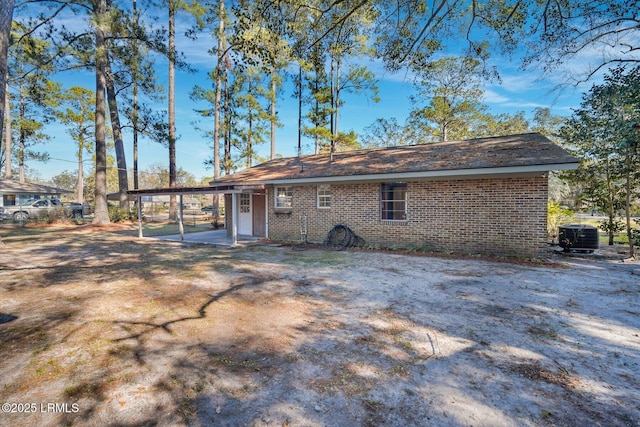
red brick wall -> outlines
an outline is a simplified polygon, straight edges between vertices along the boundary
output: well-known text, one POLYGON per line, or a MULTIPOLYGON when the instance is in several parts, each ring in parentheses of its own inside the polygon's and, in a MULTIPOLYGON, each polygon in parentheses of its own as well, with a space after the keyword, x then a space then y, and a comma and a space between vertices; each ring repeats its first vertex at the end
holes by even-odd
POLYGON ((331 228, 338 223, 345 223, 369 244, 385 247, 398 246, 462 252, 506 255, 537 256, 546 245, 548 182, 546 176, 533 176, 506 178, 421 181, 408 182, 407 193, 407 220, 403 222, 389 222, 380 220, 380 183, 352 184, 331 184, 332 196, 330 209, 317 209, 316 185, 293 186, 293 208, 287 212, 277 212, 274 207, 274 187, 268 188, 267 195, 269 201, 268 232, 271 239, 285 241, 300 241, 301 218, 306 216, 309 242, 322 242, 331 228))

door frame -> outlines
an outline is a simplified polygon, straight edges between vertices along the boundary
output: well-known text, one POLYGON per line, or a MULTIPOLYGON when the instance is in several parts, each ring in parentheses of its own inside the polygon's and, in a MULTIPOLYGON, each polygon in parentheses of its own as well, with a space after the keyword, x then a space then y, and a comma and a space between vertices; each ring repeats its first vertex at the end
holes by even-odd
POLYGON ((239 193, 238 202, 238 234, 247 236, 248 235, 252 235, 253 227, 252 223, 253 219, 252 197, 252 193, 247 193, 243 192, 239 193), (248 205, 242 203, 244 202, 248 202, 248 205))
POLYGON ((252 195, 252 237, 267 237, 267 226, 266 215, 267 217, 266 193, 264 192, 254 192, 252 195))

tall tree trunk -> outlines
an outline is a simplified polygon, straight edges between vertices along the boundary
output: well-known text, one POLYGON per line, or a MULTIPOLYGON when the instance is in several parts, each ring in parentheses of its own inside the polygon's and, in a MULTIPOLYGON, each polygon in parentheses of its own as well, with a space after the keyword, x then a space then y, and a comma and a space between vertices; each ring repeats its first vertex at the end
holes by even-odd
POLYGON ((631 150, 629 146, 627 148, 625 180, 625 188, 626 192, 625 199, 625 206, 626 226, 627 234, 629 242, 629 254, 631 258, 635 258, 635 242, 633 229, 631 225, 631 214, 630 210, 631 204, 631 193, 632 189, 631 182, 631 150))
MULTIPOLYGON (((175 22, 175 18, 176 6, 174 0, 169 0, 169 59, 168 82, 169 89, 168 92, 168 114, 169 136, 168 146, 169 150, 169 187, 173 188, 176 187, 177 176, 176 167, 176 140, 175 117, 175 22)), ((169 206, 169 218, 173 220, 177 219, 176 212, 176 196, 171 194, 169 206)))
POLYGON ((275 71, 275 67, 272 67, 271 72, 271 91, 270 95, 271 97, 270 120, 271 124, 270 140, 271 147, 270 154, 270 159, 273 160, 276 154, 276 141, 275 137, 276 129, 276 88, 275 71))
MULTIPOLYGON (((132 116, 133 138, 133 183, 134 189, 139 189, 138 163, 138 84, 137 82, 138 78, 138 70, 137 66, 138 62, 138 52, 137 41, 134 37, 133 44, 133 54, 136 68, 133 74, 133 107, 132 116)), ((138 24, 137 1, 133 0, 134 25, 137 30, 138 24)))
MULTIPOLYGON (((247 155, 246 164, 247 168, 250 168, 252 165, 252 146, 253 140, 252 142, 253 122, 253 107, 249 104, 248 111, 248 128, 246 146, 247 155)), ((252 78, 250 75, 248 78, 248 92, 249 96, 253 97, 252 88, 252 78)))
POLYGON ((341 63, 341 59, 339 56, 336 61, 335 79, 335 83, 334 120, 334 128, 333 130, 334 134, 333 139, 336 140, 339 132, 338 128, 339 122, 339 116, 341 89, 340 90, 341 63))
POLYGON ((96 84, 95 133, 95 156, 96 160, 95 169, 95 213, 93 221, 94 224, 110 224, 107 201, 107 181, 106 177, 107 161, 105 122, 106 112, 105 92, 106 88, 106 79, 105 72, 107 60, 107 49, 106 36, 104 26, 104 21, 107 9, 106 4, 106 0, 99 0, 98 7, 96 14, 95 44, 96 48, 95 54, 96 62, 96 84))
MULTIPOLYGON (((222 87, 223 62, 225 58, 225 26, 224 22, 225 16, 225 5, 224 0, 219 0, 219 19, 218 38, 216 80, 214 115, 213 159, 214 181, 220 177, 220 117, 221 109, 222 87)), ((214 212, 218 215, 220 204, 220 198, 219 194, 214 194, 213 201, 214 212)))
MULTIPOLYGON (((224 90, 224 124, 225 122, 224 131, 224 164, 225 174, 229 175, 231 172, 231 116, 229 106, 230 97, 229 86, 229 66, 225 67, 224 90)), ((226 60, 225 63, 229 63, 226 60)))
POLYGON ((121 208, 128 208, 128 180, 126 160, 121 123, 120 122, 113 76, 112 75, 108 51, 105 57, 105 75, 107 95, 111 125, 114 138, 118 174, 119 192, 119 204, 121 208))
POLYGON ((25 158, 26 138, 24 126, 25 120, 25 111, 26 109, 24 97, 24 88, 20 84, 19 97, 19 117, 20 129, 18 139, 18 170, 19 182, 25 182, 25 158))
POLYGON ((335 78, 334 74, 335 68, 335 61, 332 54, 330 65, 330 103, 331 107, 330 116, 330 131, 331 135, 330 146, 330 160, 333 161, 333 156, 335 149, 335 138, 334 134, 335 126, 335 88, 335 78))
POLYGON ((78 151, 77 155, 78 159, 78 171, 76 191, 76 199, 78 203, 84 203, 84 193, 83 178, 84 180, 83 171, 83 145, 81 142, 78 146, 78 151))
POLYGON ((5 117, 4 124, 5 132, 4 136, 5 154, 5 178, 10 179, 12 176, 11 163, 12 143, 11 120, 9 88, 8 83, 6 83, 5 88, 4 111, 5 117))
POLYGON ((315 146, 315 154, 318 154, 320 149, 320 140, 318 132, 320 125, 320 104, 318 99, 319 87, 319 74, 320 72, 319 67, 315 66, 314 87, 314 124, 315 132, 314 136, 315 146))
POLYGON ((137 127, 138 123, 137 116, 137 94, 136 94, 134 102, 133 121, 132 119, 133 125, 133 178, 134 182, 133 183, 134 189, 138 189, 139 187, 138 159, 138 134, 137 127))
MULTIPOLYGON (((299 69, 297 85, 298 85, 298 148, 298 157, 302 156, 301 152, 302 150, 301 142, 302 136, 302 111, 303 101, 302 78, 302 66, 303 65, 299 64, 299 69)), ((318 152, 318 147, 316 143, 316 155, 318 152)))
MULTIPOLYGON (((9 41, 12 19, 13 21, 14 0, 0 0, 0 144, 3 140, 3 124, 5 115, 6 101, 8 97, 8 93, 7 89, 8 85, 8 60, 7 62, 9 41)), ((0 237, 0 247, 5 246, 0 237)), ((8 158, 10 158, 10 151, 7 150, 8 158)), ((10 161, 9 164, 9 176, 10 178, 10 161)), ((6 112, 8 115, 8 107, 6 112)))
POLYGON ((225 44, 224 41, 224 34, 225 28, 224 24, 225 8, 224 0, 219 0, 219 17, 218 40, 217 65, 216 80, 215 106, 214 121, 214 148, 213 152, 214 180, 220 178, 220 116, 221 104, 222 82, 223 65, 225 44))
POLYGON ((3 128, 1 124, 4 122, 5 114, 6 114, 5 110, 7 104, 6 99, 8 96, 8 51, 11 28, 11 25, 13 20, 14 0, 0 0, 0 142, 3 141, 3 128))
POLYGON ((612 185, 612 179, 609 170, 610 165, 607 160, 606 177, 607 193, 609 196, 607 209, 609 229, 608 232, 608 243, 610 246, 614 245, 614 241, 615 233, 613 225, 614 225, 616 216, 614 199, 612 185))

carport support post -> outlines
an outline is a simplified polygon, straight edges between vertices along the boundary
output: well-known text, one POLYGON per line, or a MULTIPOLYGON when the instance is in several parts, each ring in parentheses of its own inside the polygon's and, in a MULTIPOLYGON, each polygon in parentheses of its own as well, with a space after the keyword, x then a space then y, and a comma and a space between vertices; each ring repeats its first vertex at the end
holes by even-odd
POLYGON ((141 196, 137 196, 137 202, 136 200, 137 205, 138 223, 138 237, 141 238, 143 237, 142 217, 142 213, 141 196))
POLYGON ((239 216, 238 209, 238 193, 233 192, 232 195, 232 239, 234 247, 238 241, 238 220, 239 216))
POLYGON ((183 215, 183 196, 181 193, 179 196, 179 204, 180 202, 179 209, 179 225, 180 237, 181 241, 184 241, 184 236, 183 215))

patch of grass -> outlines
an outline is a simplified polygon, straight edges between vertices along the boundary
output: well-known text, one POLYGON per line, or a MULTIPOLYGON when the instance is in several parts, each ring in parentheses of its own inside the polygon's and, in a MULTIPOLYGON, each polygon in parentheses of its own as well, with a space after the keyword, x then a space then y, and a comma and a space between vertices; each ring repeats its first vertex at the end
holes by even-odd
POLYGON ((213 364, 222 366, 238 371, 254 371, 258 369, 259 365, 257 361, 250 359, 244 359, 236 357, 235 355, 227 354, 212 353, 209 357, 210 360, 213 364))
POLYGON ((552 411, 546 410, 542 410, 541 412, 541 416, 543 420, 547 420, 548 421, 552 419, 554 415, 552 411))
POLYGON ((83 340, 84 349, 92 358, 96 358, 103 357, 105 353, 111 344, 111 340, 107 339, 98 339, 94 336, 88 335, 83 340))
POLYGON ((299 251, 283 252, 282 262, 294 266, 299 266, 301 267, 322 264, 334 266, 338 265, 345 266, 349 264, 349 259, 344 252, 324 250, 316 250, 304 252, 299 251))
POLYGON ((50 344, 46 343, 44 346, 33 351, 31 355, 36 356, 46 351, 50 348, 50 344))
POLYGON ((404 327, 399 325, 393 325, 386 327, 379 330, 379 332, 388 335, 395 337, 396 337, 407 331, 408 330, 404 327))
POLYGON ((411 343, 407 341, 403 340, 397 340, 396 343, 406 351, 410 351, 413 348, 411 343))
POLYGON ((558 340, 559 338, 558 330, 555 327, 543 324, 539 325, 533 325, 527 328, 527 332, 535 336, 540 338, 554 340, 558 340))
POLYGON ((563 387, 571 387, 573 380, 571 376, 564 369, 560 369, 555 372, 542 366, 538 360, 527 363, 517 364, 512 367, 512 371, 532 381, 541 381, 562 386, 563 387))
POLYGON ((12 247, 16 243, 27 242, 32 241, 33 237, 45 236, 49 235, 56 236, 63 230, 69 228, 69 224, 56 224, 52 225, 41 226, 31 225, 20 227, 16 225, 3 225, 0 229, 1 230, 0 237, 5 244, 11 244, 12 247))
POLYGON ((364 395, 373 388, 373 383, 371 379, 360 376, 354 370, 350 363, 342 363, 341 365, 333 369, 330 375, 325 378, 317 380, 312 383, 312 387, 319 391, 320 393, 327 394, 332 396, 341 393, 345 396, 351 397, 364 395))
POLYGON ((187 398, 189 399, 183 399, 180 403, 178 408, 178 412, 182 419, 185 424, 190 425, 192 420, 197 413, 198 409, 194 399, 187 398))
POLYGON ((35 368, 35 373, 37 378, 41 380, 51 380, 59 378, 65 371, 64 367, 60 363, 57 359, 50 359, 45 362, 37 364, 35 368))
POLYGON ((401 364, 394 365, 388 372, 391 375, 396 375, 401 377, 406 378, 409 376, 409 371, 406 364, 401 363, 401 364))
POLYGON ((365 335, 357 338, 353 341, 357 344, 362 344, 367 345, 376 344, 379 342, 378 341, 374 335, 365 335))
POLYGON ((244 250, 245 252, 250 253, 258 252, 271 255, 277 254, 280 250, 279 248, 266 246, 257 245, 255 246, 247 246, 244 250))
POLYGON ((362 400, 362 404, 367 414, 367 417, 364 421, 363 425, 367 427, 375 427, 379 426, 384 425, 384 419, 381 413, 385 408, 384 404, 380 401, 369 399, 362 400))
POLYGON ((77 400, 81 398, 97 398, 103 395, 106 388, 106 382, 92 382, 82 381, 81 383, 67 387, 64 391, 64 396, 69 399, 73 400, 77 400))

